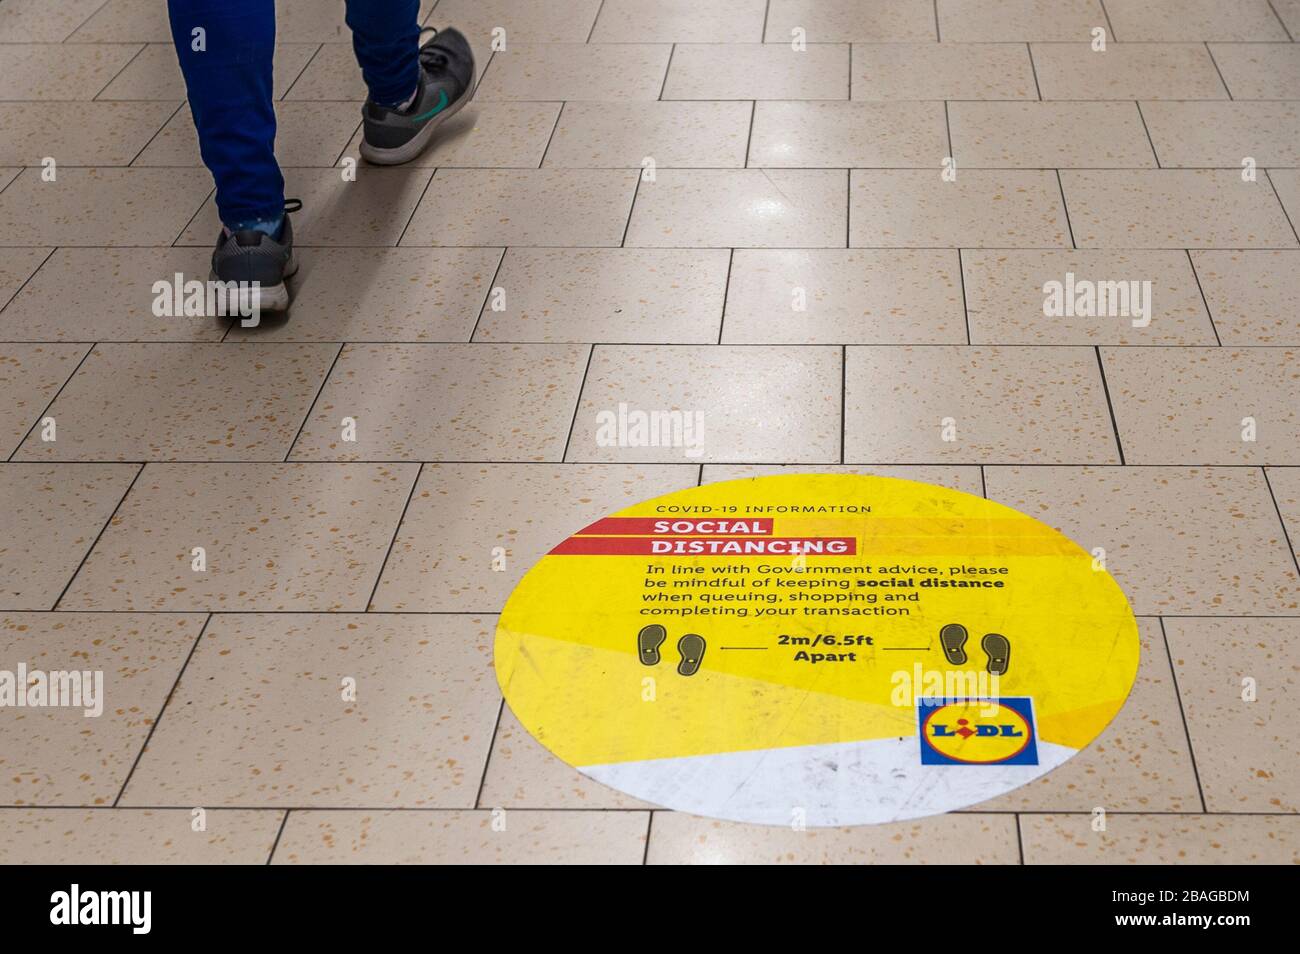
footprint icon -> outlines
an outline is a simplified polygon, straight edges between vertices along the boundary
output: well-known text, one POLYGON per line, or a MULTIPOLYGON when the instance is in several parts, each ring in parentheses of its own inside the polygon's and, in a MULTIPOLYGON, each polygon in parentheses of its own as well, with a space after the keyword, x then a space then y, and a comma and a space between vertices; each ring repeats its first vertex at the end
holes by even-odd
POLYGON ((642 664, 648 666, 657 665, 661 660, 659 648, 666 639, 666 629, 662 625, 652 624, 642 628, 638 634, 638 655, 642 664))
POLYGON ((681 659, 677 668, 678 673, 684 676, 694 675, 700 668, 706 647, 706 642, 703 637, 696 634, 686 634, 681 637, 677 644, 681 659))

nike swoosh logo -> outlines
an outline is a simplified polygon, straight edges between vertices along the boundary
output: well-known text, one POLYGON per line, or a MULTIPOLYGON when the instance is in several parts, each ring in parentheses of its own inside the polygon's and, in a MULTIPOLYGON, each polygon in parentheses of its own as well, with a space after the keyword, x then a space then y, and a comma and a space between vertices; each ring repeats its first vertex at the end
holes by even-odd
POLYGON ((430 110, 422 114, 413 117, 413 121, 420 122, 426 121, 443 110, 448 106, 449 101, 445 90, 440 90, 438 104, 430 110))

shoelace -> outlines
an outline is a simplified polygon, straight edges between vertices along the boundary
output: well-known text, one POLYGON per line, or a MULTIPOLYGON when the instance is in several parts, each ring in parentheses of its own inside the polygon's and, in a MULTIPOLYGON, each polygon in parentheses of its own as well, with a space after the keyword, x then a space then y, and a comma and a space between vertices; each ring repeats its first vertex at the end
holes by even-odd
MULTIPOLYGON (((429 43, 420 42, 419 55, 419 62, 426 68, 432 71, 445 69, 449 63, 448 57, 440 50, 433 46, 432 39, 429 43)), ((438 30, 432 27, 423 27, 419 35, 419 41, 423 41, 425 34, 429 33, 436 37, 438 30)))

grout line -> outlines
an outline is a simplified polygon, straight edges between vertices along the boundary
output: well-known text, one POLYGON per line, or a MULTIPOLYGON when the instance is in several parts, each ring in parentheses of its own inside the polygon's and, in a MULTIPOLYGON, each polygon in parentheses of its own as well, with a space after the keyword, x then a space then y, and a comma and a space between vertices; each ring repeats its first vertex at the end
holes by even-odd
POLYGON ((285 454, 282 462, 288 462, 295 446, 312 414, 328 380, 338 362, 342 352, 346 346, 346 343, 340 343, 334 358, 322 379, 315 395, 298 429, 285 454))
POLYGON ((988 497, 988 494, 985 471, 985 467, 981 464, 979 466, 981 489, 981 494, 987 501, 988 497))
POLYGON ((1222 342, 1211 310, 1201 284, 1190 249, 1185 250, 1192 273, 1213 332, 1214 333, 1217 345, 1222 346, 1222 342))
POLYGON ((1121 466, 1126 466, 1126 462, 1113 405, 1100 352, 1100 346, 1094 345, 1097 363, 1109 412, 1121 466))
POLYGON ((287 97, 291 94, 296 84, 300 81, 316 58, 322 51, 325 44, 321 43, 317 47, 306 60, 304 64, 285 89, 284 93, 274 101, 287 101, 287 97))
POLYGON ((486 779, 505 707, 505 700, 503 696, 499 705, 493 730, 489 739, 482 772, 474 804, 474 810, 481 809, 481 801, 486 779))
POLYGON ((159 127, 135 154, 125 167, 134 167, 134 164, 165 129, 168 124, 187 106, 187 100, 183 99, 172 113, 167 116, 159 127))
POLYGON ((1014 824, 1016 832, 1019 861, 1019 865, 1025 865, 1025 860, 1023 838, 1021 827, 1020 812, 1014 813, 1014 824))
POLYGON ((847 427, 846 416, 847 376, 847 345, 841 345, 841 401, 840 405, 841 427, 841 442, 839 460, 839 464, 845 464, 846 449, 846 431, 847 427))
POLYGON ((938 4, 938 0, 933 0, 932 6, 934 19, 936 38, 936 42, 942 42, 938 4))
POLYGON ((66 594, 116 515, 145 468, 146 464, 141 464, 117 502, 114 508, 83 555, 76 568, 69 577, 67 582, 50 608, 51 612, 57 611, 59 604, 66 594))
POLYGON ((560 107, 557 111, 556 118, 542 155, 539 160, 537 168, 540 169, 544 166, 546 157, 548 153, 559 126, 564 108, 568 105, 567 101, 560 103, 560 107))
POLYGON ((1071 220, 1068 209, 1068 205, 1063 188, 1063 184, 1060 169, 1056 169, 1055 172, 1058 183, 1058 188, 1062 203, 1063 211, 1067 220, 1067 227, 1069 231, 1072 249, 1079 249, 1073 232, 1071 220))
MULTIPOLYGON (((459 807, 419 807, 395 805, 330 806, 326 805, 236 805, 214 807, 208 810, 222 812, 245 811, 272 812, 388 812, 417 814, 491 812, 488 808, 478 809, 459 807)), ((0 804, 0 811, 87 811, 121 813, 135 812, 190 811, 195 806, 174 804, 117 806, 64 804, 58 805, 0 804)), ((1254 817, 1295 819, 1295 813, 1283 811, 1212 811, 1134 810, 1107 810, 1107 816, 1149 816, 1194 818, 1203 816, 1213 818, 1249 818, 1254 817)), ((666 809, 649 809, 642 807, 587 807, 534 805, 509 807, 512 811, 562 814, 603 813, 635 814, 670 811, 666 809)), ((978 809, 958 809, 948 813, 975 817, 1014 815, 1091 817, 1092 811, 1049 809, 978 809)))
POLYGON ((379 586, 406 517, 411 502, 422 475, 424 465, 422 461, 418 467, 409 492, 394 528, 392 536, 384 557, 379 566, 375 581, 364 607, 364 612, 370 612, 379 586))
POLYGON ((1138 100, 1133 100, 1136 107, 1154 157, 1157 169, 1164 168, 1162 164, 1145 118, 1138 100))
MULTIPOLYGON (((378 617, 383 616, 459 616, 476 618, 501 615, 501 609, 477 610, 389 610, 376 611, 307 609, 281 610, 255 609, 242 610, 213 608, 151 610, 147 609, 95 610, 46 610, 16 609, 0 611, 43 616, 88 616, 133 615, 188 616, 211 614, 217 616, 240 615, 276 616, 378 617)), ((1237 612, 1219 614, 1171 613, 1160 614, 1166 619, 1266 620, 1279 619, 1300 619, 1300 614, 1272 613, 1257 614, 1237 612)), ((728 465, 711 463, 703 465, 685 464, 663 464, 656 462, 656 466, 684 468, 688 466, 697 468, 727 466, 743 467, 764 466, 775 466, 783 468, 789 473, 799 473, 797 464, 758 465, 748 464, 728 465)), ((924 466, 938 467, 974 468, 982 465, 937 463, 924 466)), ((861 468, 910 466, 890 464, 852 464, 861 468)), ((815 468, 826 466, 837 466, 833 461, 823 464, 808 465, 812 474, 818 472, 815 468)), ((1150 613, 1135 613, 1136 617, 1155 619, 1157 615, 1150 613)), ((1117 467, 1121 465, 1089 465, 1090 469, 1101 467, 1117 467)), ((1026 465, 988 465, 1021 467, 1026 465)), ((595 466, 619 466, 601 463, 595 466)))
POLYGON ((643 852, 642 865, 644 866, 648 864, 648 855, 652 833, 653 823, 656 810, 652 809, 646 813, 648 815, 645 839, 645 847, 643 852))
POLYGON ((49 401, 45 404, 44 408, 24 434, 6 460, 6 462, 13 462, 15 456, 47 415, 61 394, 97 347, 99 342, 94 342, 89 346, 76 365, 63 381, 49 401))
POLYGON ((1271 485, 1267 466, 1261 466, 1260 470, 1263 475, 1266 487, 1272 500, 1278 520, 1282 530, 1283 538, 1296 569, 1298 578, 1300 578, 1300 555, 1297 555, 1297 549, 1292 540, 1275 493, 1271 485))
POLYGON ((620 242, 617 248, 627 248, 626 242, 637 199, 639 195, 639 188, 644 176, 644 170, 637 173, 632 199, 630 204, 624 229, 620 242))
MULTIPOLYGON (((100 102, 98 98, 129 66, 151 45, 147 43, 141 43, 140 47, 114 75, 90 98, 89 102, 100 102)), ((132 45, 130 44, 113 44, 116 45, 132 45)))
POLYGON ((767 27, 769 21, 771 0, 765 0, 764 17, 760 32, 760 43, 764 43, 768 41, 766 39, 767 27))
POLYGON ((962 249, 958 247, 958 269, 963 301, 963 309, 967 341, 966 344, 969 346, 973 344, 970 326, 966 287, 964 280, 964 264, 962 254, 962 249))
POLYGON ((943 103, 945 126, 948 150, 948 157, 955 160, 955 156, 951 131, 949 111, 949 104, 946 99, 943 103))
POLYGON ((1281 199, 1271 175, 1269 169, 1265 169, 1264 172, 1273 190, 1274 195, 1278 202, 1288 223, 1291 227, 1293 233, 1296 237, 1299 244, 1300 242, 1300 233, 1281 199))
POLYGON ((1040 103, 1043 100, 1041 89, 1037 75, 1035 62, 1032 53, 1032 48, 1029 42, 1025 42, 1025 46, 1027 51, 1031 67, 1031 71, 1035 84, 1037 99, 1040 103))
MULTIPOLYGON (((108 5, 109 0, 103 0, 100 4, 73 28, 62 40, 58 41, 61 45, 69 40, 84 27, 108 5)), ((97 41, 80 41, 92 43, 97 41)))
POLYGON ((501 254, 491 279, 487 285, 483 301, 480 306, 477 318, 466 343, 474 343, 474 338, 483 317, 487 310, 509 248, 501 248, 501 254))
POLYGON ((721 345, 723 341, 724 326, 729 294, 730 282, 734 260, 735 248, 729 249, 729 255, 722 302, 718 332, 718 336, 716 344, 721 345))
MULTIPOLYGON (((192 245, 182 246, 178 244, 190 228, 203 212, 210 202, 215 203, 215 184, 200 202, 194 212, 179 230, 176 237, 168 246, 154 247, 149 248, 202 248, 204 245, 192 245)), ((70 247, 84 247, 82 246, 66 246, 70 247)), ((188 167, 197 169, 202 167, 188 167)), ((118 246, 122 247, 132 247, 130 246, 118 246)))
POLYGON ((666 65, 665 72, 660 91, 657 100, 664 101, 664 93, 666 90, 666 86, 675 52, 676 44, 671 45, 669 57, 666 65))
POLYGON ((405 235, 432 185, 439 169, 435 167, 430 171, 430 175, 423 188, 419 197, 412 207, 410 213, 396 242, 391 246, 381 246, 379 247, 395 248, 400 247, 405 235))
POLYGON ((1208 41, 1203 41, 1203 45, 1212 63, 1228 97, 1229 101, 1234 101, 1234 97, 1210 49, 1208 41))
MULTIPOLYGON (((54 245, 37 266, 22 282, 11 295, 0 301, 0 313, 16 300, 20 294, 50 260, 60 248, 54 245)), ((4 188, 0 188, 1 193, 4 188)))
POLYGON ((750 168, 749 164, 753 133, 756 116, 756 110, 757 100, 751 102, 751 112, 746 143, 745 152, 742 168, 750 168))
POLYGON ((604 0, 601 0, 586 39, 584 43, 591 43, 595 28, 599 20, 599 17, 603 11, 604 0))
POLYGON ((590 344, 588 356, 583 375, 579 383, 571 425, 559 463, 565 463, 573 436, 581 404, 581 399, 593 359, 595 344, 590 344))
POLYGON ((1109 37, 1112 41, 1119 42, 1118 38, 1115 36, 1115 32, 1105 5, 1105 0, 1099 0, 1099 5, 1100 5, 1105 19, 1109 37))
POLYGON ((266 867, 271 865, 275 854, 287 824, 288 819, 293 809, 284 809, 284 814, 267 858, 265 863, 266 867))
POLYGON ((1179 687, 1177 673, 1168 639, 1163 617, 1159 617, 1158 622, 1165 647, 1175 694, 1178 704, 1188 747, 1188 751, 1196 782, 1203 813, 1209 814, 1200 777, 1195 754, 1181 694, 1179 687))
POLYGON ((1289 28, 1278 12, 1272 0, 1267 0, 1269 6, 1271 10, 1281 26, 1289 41, 1295 42, 1295 38, 1292 34, 1289 28))

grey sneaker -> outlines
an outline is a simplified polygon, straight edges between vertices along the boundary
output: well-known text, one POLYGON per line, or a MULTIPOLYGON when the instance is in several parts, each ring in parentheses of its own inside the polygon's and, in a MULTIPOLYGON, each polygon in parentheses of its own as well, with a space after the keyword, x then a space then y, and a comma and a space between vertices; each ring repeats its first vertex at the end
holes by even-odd
POLYGON ((420 33, 432 32, 433 36, 419 47, 420 83, 415 99, 407 109, 399 110, 378 105, 369 100, 363 106, 363 140, 359 149, 361 156, 371 163, 389 165, 407 162, 419 155, 431 142, 436 129, 454 115, 472 98, 475 75, 474 57, 467 39, 456 29, 437 30, 426 28, 420 33))
POLYGON ((247 315, 262 311, 282 311, 288 307, 291 297, 285 280, 297 271, 298 265, 293 249, 293 232, 289 213, 299 211, 303 205, 299 199, 288 199, 285 204, 284 226, 278 240, 259 230, 242 230, 231 233, 223 229, 217 240, 212 256, 210 279, 229 285, 226 298, 228 316, 247 315))

